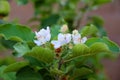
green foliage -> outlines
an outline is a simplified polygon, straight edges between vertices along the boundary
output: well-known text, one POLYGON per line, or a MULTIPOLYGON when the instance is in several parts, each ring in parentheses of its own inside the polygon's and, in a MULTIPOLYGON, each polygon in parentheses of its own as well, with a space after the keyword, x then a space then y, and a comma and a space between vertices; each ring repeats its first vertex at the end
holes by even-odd
POLYGON ((51 63, 52 62, 54 58, 54 54, 50 49, 46 48, 38 47, 34 47, 31 51, 26 54, 26 56, 30 56, 35 58, 43 62, 47 63, 51 63))
POLYGON ((86 27, 82 28, 81 33, 82 36, 92 36, 90 35, 95 36, 96 36, 97 32, 98 34, 98 28, 97 30, 96 26, 92 25, 88 26, 84 26, 86 27))
POLYGON ((34 67, 37 67, 39 69, 46 67, 47 65, 43 62, 39 60, 34 57, 28 56, 23 57, 30 62, 29 63, 29 64, 34 67))
POLYGON ((93 43, 100 42, 104 43, 110 48, 108 49, 114 53, 119 53, 120 51, 120 49, 118 45, 112 41, 105 37, 101 38, 91 38, 87 40, 86 45, 91 46, 93 43))
POLYGON ((16 80, 15 72, 5 73, 3 73, 4 69, 7 67, 5 66, 0 66, 0 79, 7 80, 16 80))
POLYGON ((52 37, 51 35, 52 39, 57 38, 55 37, 59 34, 60 30, 60 25, 56 25, 52 27, 51 26, 51 31, 52 37))
POLYGON ((91 55, 93 54, 89 54, 90 52, 90 50, 88 46, 84 44, 78 44, 76 45, 72 48, 72 52, 69 54, 67 54, 69 55, 65 57, 66 61, 70 61, 76 59, 80 57, 91 55))
POLYGON ((15 72, 22 68, 23 67, 27 66, 29 63, 25 61, 20 61, 22 62, 17 62, 9 65, 5 68, 4 73, 11 72, 15 72))
POLYGON ((2 38, 0 40, 1 45, 5 47, 6 48, 8 48, 13 49, 13 45, 17 44, 16 43, 16 41, 6 40, 2 38))
POLYGON ((93 16, 88 19, 90 20, 89 24, 92 24, 96 26, 98 30, 99 34, 98 34, 100 37, 107 36, 107 34, 103 26, 104 22, 102 18, 99 16, 93 16))
POLYGON ((24 5, 28 3, 28 0, 16 0, 17 4, 20 5, 24 5))
POLYGON ((93 6, 105 4, 111 2, 113 0, 82 0, 83 2, 89 4, 90 2, 93 6))
POLYGON ((10 6, 7 0, 0 0, 0 16, 7 16, 9 14, 10 10, 10 6))
POLYGON ((16 62, 15 58, 12 56, 6 56, 8 57, 0 58, 0 66, 5 65, 9 65, 16 62))
POLYGON ((29 3, 27 2, 32 2, 33 4, 33 5, 35 12, 35 17, 37 17, 37 21, 41 22, 40 23, 40 26, 45 27, 49 25, 49 26, 51 25, 52 26, 56 24, 60 24, 58 23, 62 24, 66 22, 67 22, 70 28, 70 30, 81 27, 82 26, 78 26, 82 24, 81 21, 83 17, 84 19, 84 14, 87 14, 85 13, 93 10, 97 8, 103 4, 105 4, 111 2, 111 0, 73 0, 75 1, 71 0, 43 0, 45 1, 41 0, 16 0, 18 4, 24 4, 22 5, 29 3), (77 6, 80 4, 78 3, 82 3, 84 5, 81 7, 77 6))
POLYGON ((93 71, 92 70, 88 68, 83 67, 78 69, 76 67, 74 71, 73 72, 73 76, 72 74, 71 79, 74 78, 72 79, 77 79, 78 80, 84 78, 82 79, 86 78, 84 79, 88 78, 84 76, 88 75, 87 76, 93 73, 93 71))
POLYGON ((27 44, 23 43, 24 44, 20 43, 18 43, 13 46, 15 51, 17 52, 13 54, 16 56, 21 57, 26 53, 29 51, 30 51, 30 49, 27 44))
POLYGON ((41 20, 42 22, 41 26, 43 27, 50 26, 56 24, 59 18, 59 15, 54 15, 56 14, 52 15, 46 18, 44 18, 41 20))
POLYGON ((76 57, 80 56, 85 55, 89 53, 89 47, 84 44, 78 44, 74 46, 72 50, 72 53, 74 57, 78 56, 76 57))
POLYGON ((4 25, 0 25, 0 35, 2 36, 7 40, 20 41, 33 41, 34 37, 34 34, 33 33, 28 27, 20 25, 12 24, 2 24, 4 25))
MULTIPOLYGON (((85 17, 84 15, 89 12, 95 9, 96 9, 103 4, 110 2, 112 0, 16 0, 16 2, 20 5, 24 5, 28 3, 28 2, 32 2, 33 5, 35 10, 35 15, 31 21, 39 21, 40 23, 40 28, 46 28, 44 27, 50 26, 50 28, 51 40, 47 41, 46 36, 48 35, 42 36, 47 33, 45 29, 41 29, 42 31, 37 33, 39 33, 39 34, 35 36, 31 29, 30 29, 26 26, 16 24, 12 23, 13 24, 8 24, 4 23, 0 24, 0 46, 4 46, 4 47, 12 49, 12 51, 15 57, 22 57, 23 61, 15 62, 17 61, 13 58, 8 58, 0 59, 0 78, 4 79, 5 80, 105 80, 102 68, 102 65, 100 64, 100 60, 107 54, 111 55, 115 53, 119 53, 120 49, 118 45, 104 36, 108 36, 107 35, 103 27, 103 23, 104 23, 101 17, 95 16, 88 16, 88 18, 85 17), (81 36, 70 34, 72 35, 71 38, 72 38, 70 42, 66 43, 68 40, 67 41, 67 36, 63 35, 59 41, 58 40, 58 45, 60 45, 60 47, 56 49, 57 48, 53 49, 56 44, 52 45, 50 41, 52 40, 56 40, 60 31, 61 25, 66 24, 68 24, 69 29, 71 34, 74 29, 78 29, 81 27, 82 23, 82 19, 85 19, 84 18, 89 19, 85 24, 85 28, 84 26, 80 31, 81 35, 82 38, 78 38, 81 36), (39 41, 41 41, 42 45, 38 46, 34 43, 35 37, 39 41), (84 43, 82 43, 82 39, 85 35, 89 39, 84 43), (73 44, 74 40, 72 37, 74 36, 76 36, 75 37, 79 44, 73 44), (81 6, 77 6, 82 3, 83 5, 81 6), (64 42, 67 44, 62 45, 64 42), (7 66, 2 66, 2 65, 6 65, 7 66), (23 59, 28 60, 26 61, 23 59)), ((64 33, 65 34, 68 32, 64 33)))
POLYGON ((94 0, 94 5, 100 5, 111 2, 113 0, 94 0))
POLYGON ((63 75, 65 73, 63 71, 56 68, 51 68, 50 71, 51 74, 54 75, 63 75))
POLYGON ((90 47, 91 52, 90 50, 90 52, 94 54, 98 53, 102 53, 103 52, 104 53, 105 52, 109 53, 107 52, 110 52, 108 47, 105 43, 99 42, 95 42, 97 43, 93 43, 90 47))
POLYGON ((34 71, 33 69, 28 66, 22 68, 17 72, 16 76, 16 80, 43 80, 40 74, 39 73, 34 71))

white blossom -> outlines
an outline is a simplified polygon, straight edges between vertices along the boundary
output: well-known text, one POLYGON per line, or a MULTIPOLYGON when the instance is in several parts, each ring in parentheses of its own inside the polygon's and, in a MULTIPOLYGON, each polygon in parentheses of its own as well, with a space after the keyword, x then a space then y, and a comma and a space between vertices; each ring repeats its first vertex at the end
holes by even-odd
POLYGON ((54 45, 55 50, 56 49, 62 46, 63 45, 68 44, 71 40, 71 34, 68 33, 66 34, 59 33, 58 36, 58 40, 54 40, 50 42, 54 45))
POLYGON ((74 30, 72 33, 72 37, 73 41, 74 44, 85 43, 87 39, 87 37, 85 37, 81 38, 81 34, 79 34, 78 30, 74 30))
POLYGON ((54 46, 55 49, 59 48, 60 46, 61 48, 61 42, 56 40, 52 40, 51 42, 54 46))
POLYGON ((48 26, 46 30, 45 29, 41 29, 39 32, 35 32, 35 33, 37 40, 34 40, 35 43, 39 46, 46 43, 48 41, 50 41, 51 36, 50 32, 50 28, 48 26))

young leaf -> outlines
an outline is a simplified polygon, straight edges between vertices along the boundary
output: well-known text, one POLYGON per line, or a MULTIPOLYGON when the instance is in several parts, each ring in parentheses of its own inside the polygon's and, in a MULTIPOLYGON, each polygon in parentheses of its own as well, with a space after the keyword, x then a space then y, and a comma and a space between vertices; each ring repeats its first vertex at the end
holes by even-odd
POLYGON ((99 31, 98 30, 98 35, 102 37, 103 36, 107 36, 107 34, 103 26, 104 22, 102 18, 99 16, 93 16, 89 18, 90 20, 89 24, 92 24, 96 26, 96 27, 99 31))
POLYGON ((59 75, 63 75, 64 72, 61 70, 56 69, 58 68, 51 68, 50 70, 51 74, 57 75, 55 74, 59 75))
POLYGON ((100 42, 104 43, 110 48, 108 49, 114 53, 119 53, 120 51, 120 49, 118 45, 112 41, 105 37, 103 38, 89 38, 86 42, 85 44, 88 46, 91 46, 93 43, 100 42))
POLYGON ((115 53, 120 52, 120 48, 117 44, 106 37, 103 37, 104 44, 105 43, 106 43, 111 51, 115 52, 117 52, 115 53))
POLYGON ((60 31, 60 25, 56 25, 52 27, 51 28, 51 33, 52 35, 51 36, 53 40, 59 33, 60 31))
POLYGON ((85 26, 81 31, 81 35, 84 36, 96 35, 97 31, 98 33, 98 28, 97 30, 96 26, 92 25, 88 26, 85 26))
POLYGON ((4 69, 8 66, 0 66, 0 80, 16 80, 16 75, 15 77, 16 73, 15 72, 5 73, 3 73, 4 69))
POLYGON ((79 57, 88 55, 90 50, 88 46, 84 44, 78 44, 74 46, 72 50, 72 54, 71 52, 66 58, 68 61, 76 58, 80 58, 79 57))
POLYGON ((92 54, 96 54, 104 52, 108 52, 106 53, 110 52, 108 47, 105 43, 99 42, 95 42, 97 43, 93 43, 90 47, 90 51, 92 54))
POLYGON ((18 43, 13 46, 13 47, 17 53, 14 55, 20 57, 22 56, 29 51, 30 51, 30 50, 27 44, 23 43, 24 44, 20 43, 18 43))
POLYGON ((52 62, 54 58, 54 54, 50 49, 46 48, 39 47, 35 47, 31 50, 33 51, 28 52, 26 55, 26 56, 30 56, 35 58, 46 63, 48 63, 52 62))
POLYGON ((33 41, 34 37, 34 34, 28 27, 20 25, 12 24, 2 24, 4 25, 0 25, 0 36, 2 36, 7 40, 11 40, 9 39, 16 41, 33 41))
POLYGON ((89 53, 89 47, 87 45, 83 44, 78 44, 74 46, 72 50, 73 52, 73 56, 79 56, 84 55, 88 53, 89 53))
POLYGON ((29 63, 25 61, 20 61, 22 62, 17 62, 9 65, 5 68, 4 73, 11 72, 15 72, 22 68, 23 67, 27 66, 29 63))

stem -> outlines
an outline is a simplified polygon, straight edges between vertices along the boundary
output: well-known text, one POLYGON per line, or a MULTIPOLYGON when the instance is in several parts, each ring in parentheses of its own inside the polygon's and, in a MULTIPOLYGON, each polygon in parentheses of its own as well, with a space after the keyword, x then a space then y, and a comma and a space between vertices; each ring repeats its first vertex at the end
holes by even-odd
MULTIPOLYGON (((62 59, 61 57, 58 63, 58 70, 60 70, 63 63, 62 60, 62 59)), ((60 76, 58 75, 56 75, 55 80, 60 80, 60 76)))
POLYGON ((77 17, 80 19, 77 19, 74 23, 76 22, 75 26, 77 27, 75 28, 79 30, 81 26, 83 26, 84 21, 85 22, 87 15, 87 14, 89 10, 89 6, 87 5, 83 8, 87 9, 85 11, 80 13, 80 15, 79 13, 77 17))
POLYGON ((85 55, 79 56, 69 59, 63 62, 65 63, 73 60, 74 59, 81 57, 88 56, 92 55, 91 54, 87 54, 85 55))
POLYGON ((62 65, 62 59, 61 57, 58 63, 58 70, 60 70, 62 65))

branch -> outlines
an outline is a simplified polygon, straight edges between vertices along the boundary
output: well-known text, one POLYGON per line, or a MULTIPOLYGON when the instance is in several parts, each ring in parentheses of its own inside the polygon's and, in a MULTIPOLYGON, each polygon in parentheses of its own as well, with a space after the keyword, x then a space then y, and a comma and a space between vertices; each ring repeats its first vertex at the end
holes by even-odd
POLYGON ((82 9, 85 9, 85 11, 80 13, 81 14, 78 14, 77 18, 80 18, 75 21, 76 22, 75 26, 77 27, 75 28, 79 30, 81 26, 82 27, 83 26, 83 22, 86 20, 87 14, 89 10, 89 6, 87 5, 82 9))

